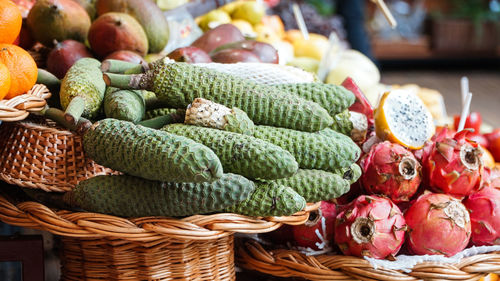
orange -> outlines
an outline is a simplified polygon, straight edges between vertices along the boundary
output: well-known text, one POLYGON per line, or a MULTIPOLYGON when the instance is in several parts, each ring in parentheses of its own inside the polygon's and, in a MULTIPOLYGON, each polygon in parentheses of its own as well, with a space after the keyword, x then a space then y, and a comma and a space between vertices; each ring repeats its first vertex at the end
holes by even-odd
POLYGON ((0 43, 6 43, 10 44, 14 42, 18 36, 20 32, 22 24, 22 18, 21 13, 19 9, 16 4, 9 0, 0 0, 0 43))
POLYGON ((0 63, 0 100, 1 100, 6 96, 9 91, 11 84, 11 80, 10 73, 8 69, 4 64, 0 63))
POLYGON ((18 46, 10 44, 0 44, 0 63, 3 63, 9 70, 11 78, 11 86, 5 98, 9 99, 26 92, 31 89, 36 82, 38 73, 37 67, 35 62, 28 52, 18 46))

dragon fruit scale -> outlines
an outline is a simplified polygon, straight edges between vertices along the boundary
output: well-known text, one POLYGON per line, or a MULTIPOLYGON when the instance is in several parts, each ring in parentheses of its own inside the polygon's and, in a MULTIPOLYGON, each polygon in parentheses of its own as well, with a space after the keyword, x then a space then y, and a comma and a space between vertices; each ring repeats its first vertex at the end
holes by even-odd
POLYGON ((471 238, 472 244, 478 246, 489 245, 487 246, 496 245, 500 245, 500 189, 491 187, 487 187, 470 195, 464 202, 465 207, 469 210, 472 230, 471 238))
POLYGON ((363 173, 361 178, 361 182, 366 191, 371 194, 381 194, 387 196, 395 203, 405 202, 410 200, 417 190, 421 182, 421 166, 412 153, 401 145, 385 141, 372 146, 369 153, 365 155, 361 162, 363 173))
POLYGON ((380 259, 391 257, 396 255, 403 244, 407 227, 403 215, 397 206, 389 199, 377 196, 373 196, 361 195, 342 210, 337 216, 335 224, 335 241, 341 250, 346 255, 358 256, 360 257, 365 256, 380 259))
POLYGON ((426 192, 414 201, 404 215, 408 226, 408 233, 407 244, 410 251, 415 254, 420 255, 428 254, 433 255, 439 254, 447 256, 452 256, 463 250, 468 244, 471 234, 471 225, 469 213, 464 205, 457 199, 449 195, 426 192))
POLYGON ((425 181, 433 191, 449 194, 460 199, 470 194, 480 183, 483 169, 483 165, 481 160, 482 152, 477 143, 468 140, 466 136, 469 131, 464 130, 455 134, 453 138, 446 137, 446 130, 443 130, 433 143, 424 148, 423 157, 423 172, 425 181))

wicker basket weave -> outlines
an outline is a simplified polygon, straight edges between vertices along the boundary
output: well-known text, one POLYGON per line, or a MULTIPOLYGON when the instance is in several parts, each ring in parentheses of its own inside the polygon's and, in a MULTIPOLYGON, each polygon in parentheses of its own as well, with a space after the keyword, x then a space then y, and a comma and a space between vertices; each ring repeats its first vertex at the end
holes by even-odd
POLYGON ((50 98, 51 94, 45 85, 39 84, 35 84, 26 94, 20 95, 8 100, 0 100, 0 121, 17 121, 24 120, 28 116, 30 112, 39 112, 45 107, 46 103, 46 99, 50 98))
POLYGON ((115 173, 110 169, 106 168, 85 157, 81 137, 71 132, 56 126, 54 122, 47 121, 40 118, 31 118, 23 122, 5 123, 0 126, 0 171, 0 179, 14 185, 30 188, 38 188, 46 191, 61 192, 68 191, 75 187, 78 182, 94 176, 115 173))
POLYGON ((297 251, 284 249, 268 250, 254 240, 247 240, 237 247, 236 254, 237 265, 245 268, 280 277, 297 277, 312 280, 367 280, 402 281, 425 280, 433 281, 442 280, 478 280, 488 273, 500 273, 500 253, 482 254, 462 259, 459 264, 448 264, 433 262, 425 262, 416 265, 410 273, 406 272, 379 268, 375 270, 368 261, 357 257, 336 255, 327 255, 307 256, 297 251))
POLYGON ((309 212, 318 208, 320 204, 309 204, 306 209, 291 216, 285 217, 253 218, 240 215, 224 213, 204 216, 198 215, 180 219, 153 217, 127 219, 95 213, 60 211, 52 210, 40 203, 32 202, 13 203, 0 194, 0 220, 8 224, 48 231, 56 235, 62 236, 63 248, 61 255, 62 265, 62 280, 235 280, 233 242, 234 232, 247 233, 262 233, 274 230, 285 224, 303 224, 308 218, 309 212))

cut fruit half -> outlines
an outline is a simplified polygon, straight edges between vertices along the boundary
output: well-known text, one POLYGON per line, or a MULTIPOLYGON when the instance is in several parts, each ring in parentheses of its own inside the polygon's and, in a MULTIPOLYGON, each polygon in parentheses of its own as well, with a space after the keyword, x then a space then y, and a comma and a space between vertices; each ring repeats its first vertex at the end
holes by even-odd
POLYGON ((384 93, 380 100, 379 106, 374 113, 376 134, 379 138, 400 144, 411 149, 419 149, 423 147, 426 141, 431 138, 435 131, 432 115, 421 100, 415 95, 403 90, 395 90, 384 93))

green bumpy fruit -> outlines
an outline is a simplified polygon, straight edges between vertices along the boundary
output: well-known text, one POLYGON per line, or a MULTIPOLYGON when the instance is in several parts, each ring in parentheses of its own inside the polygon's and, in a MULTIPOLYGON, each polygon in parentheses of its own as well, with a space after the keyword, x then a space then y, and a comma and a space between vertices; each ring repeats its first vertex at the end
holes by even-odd
POLYGON ((354 163, 353 163, 348 167, 341 168, 335 171, 332 172, 339 175, 344 179, 347 180, 352 184, 358 181, 358 180, 361 176, 362 172, 361 168, 358 164, 354 163))
POLYGON ((327 110, 330 115, 333 116, 350 107, 355 102, 355 97, 353 93, 342 86, 319 83, 296 83, 294 84, 282 84, 274 85, 274 87, 283 91, 296 95, 300 97, 317 103, 327 110))
POLYGON ((102 73, 100 69, 101 64, 98 60, 91 58, 83 58, 79 60, 69 69, 61 83, 60 94, 60 99, 61 105, 65 110, 74 97, 82 97, 85 101, 85 106, 82 116, 86 118, 92 119, 96 118, 99 113, 106 89, 106 85, 102 77, 102 73))
POLYGON ((252 179, 265 179, 269 180, 287 177, 292 175, 298 170, 298 165, 293 156, 285 150, 262 140, 249 136, 216 129, 179 124, 170 124, 161 129, 167 132, 188 138, 205 145, 212 149, 221 161, 224 168, 224 171, 239 174, 252 179))
POLYGON ((351 120, 350 119, 350 114, 349 110, 345 110, 333 116, 333 118, 334 122, 330 128, 337 132, 341 133, 345 135, 350 136, 353 129, 353 125, 351 120))
POLYGON ((288 216, 302 210, 306 207, 306 203, 305 199, 292 189, 289 187, 274 183, 256 183, 256 190, 244 201, 225 209, 225 211, 250 216, 288 216))
POLYGON ((308 202, 317 202, 337 198, 348 192, 350 188, 350 181, 342 178, 342 176, 334 173, 320 170, 312 170, 300 169, 293 176, 273 181, 275 183, 292 188, 308 202))
POLYGON ((133 124, 134 123, 113 119, 105 119, 95 123, 85 134, 83 138, 83 144, 86 155, 101 165, 131 175, 146 179, 170 182, 200 182, 213 181, 221 177, 223 173, 222 165, 214 152, 205 146, 187 138, 133 124))
POLYGON ((339 133, 333 132, 338 135, 336 139, 324 136, 318 133, 310 133, 297 131, 288 129, 265 126, 256 126, 254 136, 276 145, 290 152, 294 156, 298 163, 300 168, 307 169, 313 169, 329 171, 333 172, 341 168, 348 167, 359 158, 361 152, 358 146, 348 137, 339 133))
POLYGON ((106 91, 103 103, 106 117, 120 120, 129 121, 135 123, 140 122, 143 118, 145 114, 145 101, 140 91, 128 90, 121 90, 112 87, 108 87, 106 91))
POLYGON ((232 108, 233 114, 226 115, 224 118, 226 119, 227 123, 224 127, 225 132, 226 131, 253 136, 255 126, 252 120, 248 116, 245 112, 237 108, 232 108))
POLYGON ((67 193, 63 199, 71 205, 79 207, 88 211, 126 217, 171 216, 185 216, 208 213, 218 211, 242 201, 249 197, 255 189, 254 183, 241 176, 232 174, 226 174, 216 181, 201 183, 171 183, 146 180, 126 175, 98 176, 80 182, 75 189, 67 193))
POLYGON ((146 111, 145 117, 144 119, 146 120, 161 116, 164 116, 169 114, 176 113, 178 109, 172 108, 156 108, 158 109, 154 109, 146 111))
POLYGON ((204 98, 231 108, 236 107, 242 110, 257 124, 276 126, 311 132, 319 131, 329 126, 334 122, 327 111, 315 102, 309 101, 293 95, 287 94, 271 86, 261 84, 203 67, 199 67, 185 63, 167 63, 155 62, 151 70, 142 75, 139 83, 140 88, 150 90, 156 93, 159 100, 165 101, 170 107, 184 108, 196 98, 204 98))

